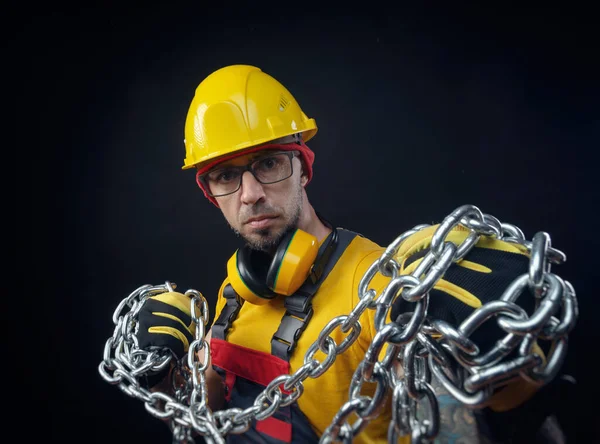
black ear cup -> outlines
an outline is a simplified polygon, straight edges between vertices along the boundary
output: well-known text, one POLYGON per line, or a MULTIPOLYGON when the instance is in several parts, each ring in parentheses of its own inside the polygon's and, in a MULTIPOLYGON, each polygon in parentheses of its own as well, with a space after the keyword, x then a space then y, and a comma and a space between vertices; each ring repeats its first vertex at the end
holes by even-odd
POLYGON ((239 276, 243 282, 251 292, 263 298, 270 299, 274 298, 276 295, 269 287, 266 282, 267 271, 269 270, 272 262, 268 254, 261 251, 253 250, 246 245, 238 250, 236 263, 239 276))
POLYGON ((275 291, 277 279, 282 266, 284 263, 284 259, 289 246, 291 242, 294 237, 297 230, 287 233, 282 239, 277 249, 268 269, 266 276, 266 284, 270 290, 275 291))

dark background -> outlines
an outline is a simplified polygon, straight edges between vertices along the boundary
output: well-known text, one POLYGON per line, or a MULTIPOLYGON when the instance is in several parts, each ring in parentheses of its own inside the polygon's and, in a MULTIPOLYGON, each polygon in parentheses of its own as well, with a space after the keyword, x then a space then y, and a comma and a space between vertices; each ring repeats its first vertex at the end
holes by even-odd
POLYGON ((18 306, 29 327, 16 329, 17 347, 33 361, 16 367, 34 396, 21 399, 39 428, 24 431, 29 437, 40 433, 47 442, 170 442, 170 431, 135 401, 98 376, 105 341, 112 335, 112 314, 121 300, 140 285, 176 282, 181 290, 196 288, 212 303, 225 272, 226 261, 239 244, 218 212, 196 187, 193 172, 183 170, 183 122, 196 86, 210 71, 235 62, 256 65, 286 85, 320 129, 309 145, 316 153, 315 176, 307 191, 314 206, 337 225, 359 231, 384 246, 414 224, 438 222, 459 205, 472 204, 504 221, 518 225, 530 240, 537 230, 550 233, 553 246, 567 253, 568 261, 552 270, 574 284, 579 299, 580 315, 563 371, 577 377, 578 398, 568 419, 573 442, 587 442, 594 424, 597 396, 595 373, 598 337, 594 323, 596 316, 597 231, 599 123, 596 24, 590 11, 557 9, 452 9, 426 3, 421 10, 401 8, 396 12, 375 7, 335 12, 304 5, 263 8, 233 5, 173 7, 145 5, 136 9, 109 2, 97 7, 34 7, 15 16, 7 41, 11 81, 5 82, 5 94, 15 99, 8 122, 18 132, 14 143, 28 198, 22 198, 10 179, 5 186, 19 216, 11 218, 19 234, 15 260, 23 277, 20 293, 30 306, 18 306))

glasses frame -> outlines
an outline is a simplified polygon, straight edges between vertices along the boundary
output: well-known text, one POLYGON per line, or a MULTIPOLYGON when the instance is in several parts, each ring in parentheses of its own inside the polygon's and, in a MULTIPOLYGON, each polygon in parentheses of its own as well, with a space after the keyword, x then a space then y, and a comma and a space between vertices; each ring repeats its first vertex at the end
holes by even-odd
POLYGON ((300 152, 295 150, 293 151, 282 151, 263 155, 254 159, 246 165, 235 167, 240 169, 242 171, 239 177, 239 183, 235 190, 227 193, 219 194, 213 194, 207 181, 205 180, 207 175, 214 172, 229 167, 222 167, 213 169, 202 174, 197 173, 197 179, 201 182, 209 196, 214 197, 221 197, 236 193, 241 187, 243 175, 248 170, 258 182, 265 185, 277 183, 288 179, 294 174, 293 158, 299 156, 300 152), (270 182, 265 182, 259 179, 255 173, 252 167, 257 161, 280 154, 284 154, 289 158, 290 166, 290 174, 282 179, 270 182))

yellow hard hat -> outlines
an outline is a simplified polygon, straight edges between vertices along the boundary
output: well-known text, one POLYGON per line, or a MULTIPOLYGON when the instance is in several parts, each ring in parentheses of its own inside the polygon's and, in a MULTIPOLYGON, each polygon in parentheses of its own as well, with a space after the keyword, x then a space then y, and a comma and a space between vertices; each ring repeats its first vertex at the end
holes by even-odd
POLYGON ((294 134, 301 134, 304 143, 316 135, 317 129, 315 120, 306 116, 291 93, 278 81, 258 68, 250 65, 232 65, 218 69, 203 80, 197 87, 186 118, 184 140, 186 152, 183 169, 203 166, 217 158, 294 134))

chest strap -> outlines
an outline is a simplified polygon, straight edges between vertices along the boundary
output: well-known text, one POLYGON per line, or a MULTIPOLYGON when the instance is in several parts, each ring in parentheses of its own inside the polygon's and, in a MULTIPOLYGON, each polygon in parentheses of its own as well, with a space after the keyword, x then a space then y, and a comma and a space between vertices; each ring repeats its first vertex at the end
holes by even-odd
MULTIPOLYGON (((326 241, 321 245, 317 261, 308 278, 300 288, 292 295, 285 297, 284 307, 286 311, 282 318, 279 326, 271 340, 271 354, 288 361, 296 345, 299 338, 304 331, 313 314, 312 299, 323 281, 324 281, 352 240, 359 234, 346 229, 336 228, 330 235, 330 241, 326 241)), ((225 340, 229 329, 240 311, 244 301, 234 290, 229 283, 224 289, 223 296, 226 300, 226 304, 211 329, 212 337, 225 340)))

